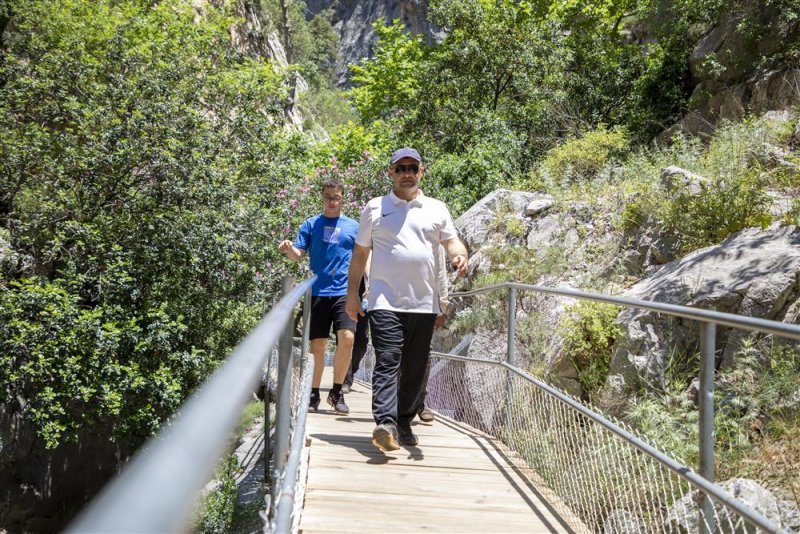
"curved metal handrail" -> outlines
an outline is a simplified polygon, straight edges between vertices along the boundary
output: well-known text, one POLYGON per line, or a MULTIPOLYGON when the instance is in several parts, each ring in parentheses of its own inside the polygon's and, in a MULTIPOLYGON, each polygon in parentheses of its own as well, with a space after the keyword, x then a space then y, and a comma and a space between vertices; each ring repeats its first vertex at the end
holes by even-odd
POLYGON ((449 297, 465 297, 472 296, 506 288, 512 288, 607 303, 629 308, 640 309, 705 322, 711 322, 726 326, 756 331, 794 339, 800 339, 800 326, 764 319, 743 316, 688 306, 620 297, 563 288, 556 288, 512 282, 507 282, 468 291, 450 293, 449 297))
POLYGON ((291 318, 294 307, 312 286, 317 277, 310 277, 287 293, 261 322, 237 347, 227 360, 179 410, 180 414, 164 429, 149 441, 118 476, 95 498, 87 509, 68 527, 67 532, 175 532, 182 529, 196 499, 224 451, 229 433, 239 419, 243 407, 260 379, 263 366, 291 318))
POLYGON ((431 355, 444 359, 456 361, 477 363, 505 368, 525 380, 567 405, 573 410, 588 418, 630 444, 645 454, 651 457, 691 485, 700 489, 705 493, 734 510, 754 525, 768 532, 781 532, 780 528, 771 521, 749 507, 745 506, 728 492, 702 477, 697 473, 650 445, 640 438, 556 388, 522 370, 503 361, 488 360, 432 351, 431 355))
MULTIPOLYGON (((700 347, 701 351, 699 399, 699 476, 688 470, 682 474, 672 466, 664 464, 688 481, 687 475, 697 479, 689 481, 707 494, 713 496, 726 504, 737 503, 734 507, 742 516, 770 532, 780 532, 780 528, 766 518, 735 500, 714 485, 714 402, 713 398, 717 324, 740 329, 776 335, 792 339, 800 339, 800 326, 768 320, 673 304, 620 297, 563 288, 557 288, 512 282, 506 282, 469 291, 449 293, 450 298, 468 297, 503 289, 509 289, 507 360, 504 364, 509 370, 524 376, 515 366, 516 290, 524 290, 617 305, 623 307, 638 309, 699 321, 701 325, 700 332, 700 347)), ((712 504, 706 496, 702 505, 706 517, 712 517, 712 504)), ((558 391, 548 386, 545 390, 552 394, 551 390, 558 391)), ((705 532, 707 525, 701 525, 701 531, 705 532)), ((712 522, 707 530, 714 531, 712 522)), ((647 452, 636 444, 643 452, 647 452)))

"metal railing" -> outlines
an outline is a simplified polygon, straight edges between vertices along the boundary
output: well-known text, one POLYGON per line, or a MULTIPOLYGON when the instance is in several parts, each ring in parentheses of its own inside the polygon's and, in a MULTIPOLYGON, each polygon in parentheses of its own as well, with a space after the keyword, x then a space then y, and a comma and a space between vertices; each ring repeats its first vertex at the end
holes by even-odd
MULTIPOLYGON (((281 337, 278 359, 278 401, 276 407, 276 431, 272 477, 272 515, 265 528, 284 532, 287 522, 291 522, 299 454, 296 449, 302 447, 305 418, 313 368, 312 359, 306 358, 308 320, 304 321, 306 331, 298 357, 292 357, 293 310, 302 297, 310 300, 310 289, 317 277, 311 277, 292 289, 284 282, 284 295, 260 323, 238 346, 222 366, 183 404, 174 420, 140 450, 122 471, 90 504, 68 528, 67 532, 174 532, 184 530, 195 503, 226 447, 231 431, 239 420, 242 409, 261 379, 266 362, 281 337)), ((311 306, 305 306, 306 318, 311 306)), ((270 427, 267 419, 265 429, 270 427)))
MULTIPOLYGON (((569 531, 616 532, 781 532, 781 528, 713 483, 713 381, 716 323, 800 340, 799 326, 668 304, 615 297, 565 289, 508 283, 451 295, 458 299, 501 289, 510 291, 506 361, 469 358, 455 354, 433 353, 426 405, 441 413, 498 437, 506 449, 501 451, 529 476, 554 494, 550 502, 569 531), (532 291, 614 304, 701 321, 701 449, 699 474, 661 452, 618 423, 518 368, 515 354, 517 290, 532 291)), ((271 490, 266 509, 265 532, 294 532, 298 524, 298 496, 302 491, 302 453, 313 362, 307 355, 309 306, 304 306, 304 333, 299 350, 292 348, 291 314, 298 300, 309 293, 313 278, 290 290, 285 284, 283 298, 224 364, 182 408, 178 417, 149 444, 70 527, 69 532, 158 532, 182 530, 200 491, 223 451, 228 436, 271 353, 270 369, 276 370, 277 402, 271 490), (272 350, 282 337, 277 354, 272 350)), ((370 382, 370 353, 357 377, 370 382)))
MULTIPOLYGON (((565 518, 578 516, 569 528, 576 531, 613 532, 782 532, 781 527, 714 484, 713 426, 714 422, 713 387, 716 323, 800 340, 800 326, 657 302, 637 300, 572 290, 513 283, 505 283, 472 291, 450 294, 451 298, 463 298, 504 289, 509 291, 507 350, 504 361, 469 358, 456 354, 432 353, 426 405, 442 414, 498 437, 518 460, 531 479, 539 479, 556 494, 565 518), (700 465, 698 473, 656 449, 623 425, 516 367, 515 340, 517 294, 519 290, 531 291, 607 303, 695 320, 701 323, 700 465)), ((356 377, 369 383, 369 372, 360 372, 356 377)), ((372 362, 366 360, 364 367, 368 370, 372 362)))

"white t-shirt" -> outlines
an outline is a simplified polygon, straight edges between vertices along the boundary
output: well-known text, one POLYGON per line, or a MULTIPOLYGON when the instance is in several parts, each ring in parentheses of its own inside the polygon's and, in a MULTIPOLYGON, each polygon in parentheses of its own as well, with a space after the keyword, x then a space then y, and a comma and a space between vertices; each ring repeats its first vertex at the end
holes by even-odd
POLYGON ((416 199, 409 202, 399 198, 392 192, 388 195, 371 199, 362 211, 356 241, 358 245, 373 249, 369 280, 369 310, 385 310, 440 314, 439 301, 438 263, 435 257, 442 242, 457 237, 457 232, 448 209, 443 202, 424 196, 420 190, 416 199))

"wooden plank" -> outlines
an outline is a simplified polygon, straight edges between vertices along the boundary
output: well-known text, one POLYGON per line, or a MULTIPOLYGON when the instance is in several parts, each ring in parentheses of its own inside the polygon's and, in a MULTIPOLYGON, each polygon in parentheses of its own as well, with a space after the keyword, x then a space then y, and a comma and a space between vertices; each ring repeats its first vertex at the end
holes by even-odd
MULTIPOLYGON (((543 498, 558 500, 547 488, 538 489, 522 472, 520 461, 494 438, 477 431, 440 418, 431 425, 414 423, 413 430, 419 437, 419 445, 384 454, 371 445, 371 434, 375 424, 371 416, 371 392, 361 384, 346 398, 352 412, 347 416, 337 416, 326 411, 309 414, 307 429, 308 469, 300 528, 302 532, 483 532, 492 531, 515 532, 572 532, 565 521, 556 518, 559 503, 543 503, 543 498)), ((326 369, 325 383, 330 383, 330 369, 326 369)))

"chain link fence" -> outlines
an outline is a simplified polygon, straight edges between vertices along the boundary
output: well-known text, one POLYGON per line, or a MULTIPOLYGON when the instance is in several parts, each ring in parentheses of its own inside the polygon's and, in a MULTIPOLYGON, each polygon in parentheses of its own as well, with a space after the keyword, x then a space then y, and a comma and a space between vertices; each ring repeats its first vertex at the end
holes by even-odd
MULTIPOLYGON (((559 497, 551 503, 574 532, 595 532, 607 534, 627 534, 648 532, 681 533, 713 532, 731 533, 785 532, 762 516, 767 510, 752 510, 719 487, 706 481, 689 468, 646 443, 623 424, 518 369, 503 362, 468 358, 450 354, 432 353, 426 405, 442 415, 497 438, 507 449, 506 454, 528 478, 559 497), (711 505, 702 506, 707 497, 711 505)), ((375 353, 370 347, 355 378, 370 385, 375 353)))

